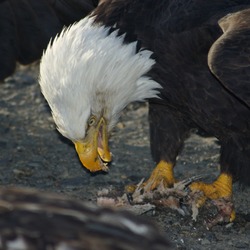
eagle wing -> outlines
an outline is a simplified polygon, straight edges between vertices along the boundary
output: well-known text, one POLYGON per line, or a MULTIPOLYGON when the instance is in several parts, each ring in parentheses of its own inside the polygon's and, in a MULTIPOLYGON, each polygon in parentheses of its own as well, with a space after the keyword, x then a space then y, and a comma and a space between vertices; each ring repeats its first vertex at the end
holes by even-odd
POLYGON ((223 86, 242 102, 250 108, 250 9, 246 9, 232 14, 227 15, 219 20, 219 24, 222 29, 223 33, 216 41, 212 46, 209 52, 208 57, 208 64, 213 74, 219 79, 223 86))

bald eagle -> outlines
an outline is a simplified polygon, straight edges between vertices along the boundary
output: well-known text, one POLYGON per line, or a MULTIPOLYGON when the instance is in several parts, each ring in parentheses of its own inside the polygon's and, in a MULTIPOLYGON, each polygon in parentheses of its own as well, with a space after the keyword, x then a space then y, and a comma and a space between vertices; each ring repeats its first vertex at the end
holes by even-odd
MULTIPOLYGON (((208 199, 232 198, 232 183, 237 180, 250 185, 250 86, 249 82, 250 70, 250 0, 227 1, 143 0, 103 0, 90 15, 66 29, 49 44, 41 60, 40 75, 40 84, 42 92, 49 104, 56 125, 61 134, 73 142, 82 164, 91 171, 108 170, 107 164, 112 158, 108 144, 110 132, 116 123, 122 110, 131 102, 136 101, 149 100, 149 110, 150 138, 152 156, 157 165, 149 179, 154 190, 162 181, 169 188, 175 181, 173 170, 176 160, 185 140, 193 129, 199 128, 216 137, 221 143, 220 160, 221 173, 213 183, 194 182, 190 187, 193 191, 198 190, 203 191, 204 197, 200 202, 208 199)), ((230 217, 231 222, 235 217, 234 210, 230 217)))

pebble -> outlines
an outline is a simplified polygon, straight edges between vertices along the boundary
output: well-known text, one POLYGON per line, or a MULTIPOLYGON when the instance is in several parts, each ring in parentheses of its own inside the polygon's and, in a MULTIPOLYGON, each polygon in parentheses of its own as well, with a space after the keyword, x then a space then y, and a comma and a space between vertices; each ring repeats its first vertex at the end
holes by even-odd
POLYGON ((43 165, 41 163, 37 162, 29 162, 27 165, 28 167, 37 168, 41 167, 43 165))
POLYGON ((200 245, 206 245, 210 244, 210 241, 207 239, 202 239, 200 243, 202 244, 200 245))

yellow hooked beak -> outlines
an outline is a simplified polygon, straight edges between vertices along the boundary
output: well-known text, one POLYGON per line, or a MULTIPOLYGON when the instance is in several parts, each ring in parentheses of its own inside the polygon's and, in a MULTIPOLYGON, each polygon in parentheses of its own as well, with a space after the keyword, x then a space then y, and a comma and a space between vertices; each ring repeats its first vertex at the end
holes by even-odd
POLYGON ((75 142, 74 141, 75 147, 81 162, 86 168, 92 172, 103 170, 104 171, 108 171, 107 163, 112 161, 112 155, 109 149, 108 142, 108 138, 107 125, 105 119, 102 117, 99 121, 96 126, 90 126, 88 129, 87 134, 84 140, 75 142))

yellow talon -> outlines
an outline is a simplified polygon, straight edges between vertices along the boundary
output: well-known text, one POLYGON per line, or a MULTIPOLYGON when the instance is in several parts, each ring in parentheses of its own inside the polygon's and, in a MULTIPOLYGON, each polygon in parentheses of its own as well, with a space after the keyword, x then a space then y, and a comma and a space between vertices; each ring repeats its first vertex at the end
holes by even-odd
POLYGON ((173 164, 162 160, 162 161, 159 162, 153 171, 150 177, 146 182, 145 184, 146 186, 149 182, 150 184, 150 189, 152 190, 156 188, 157 188, 162 181, 165 187, 171 187, 174 185, 175 181, 174 175, 173 172, 173 168, 174 168, 173 164))
MULTIPOLYGON (((163 161, 160 161, 152 172, 152 173, 149 179, 145 182, 143 184, 144 187, 148 185, 150 190, 153 190, 158 187, 161 183, 166 187, 171 187, 174 185, 175 181, 174 175, 173 172, 174 165, 165 161, 161 160, 163 161)), ((125 187, 125 192, 128 193, 132 194, 136 190, 137 186, 132 184, 125 187)))
MULTIPOLYGON (((232 197, 232 176, 228 174, 222 173, 217 179, 217 180, 210 184, 208 184, 201 182, 195 182, 193 183, 189 186, 192 191, 202 191, 204 195, 199 198, 196 204, 198 208, 202 206, 205 203, 206 199, 216 200, 222 198, 227 199, 231 199, 232 197)), ((236 215, 235 214, 235 210, 233 210, 230 216, 230 222, 231 222, 235 219, 236 215)))
POLYGON ((236 213, 235 210, 233 210, 230 216, 230 222, 233 222, 234 221, 236 217, 236 213))
POLYGON ((202 191, 207 198, 214 200, 220 198, 228 198, 232 196, 232 177, 233 176, 223 173, 218 177, 218 179, 211 184, 207 184, 202 182, 195 182, 190 185, 190 189, 193 191, 198 190, 202 191))

